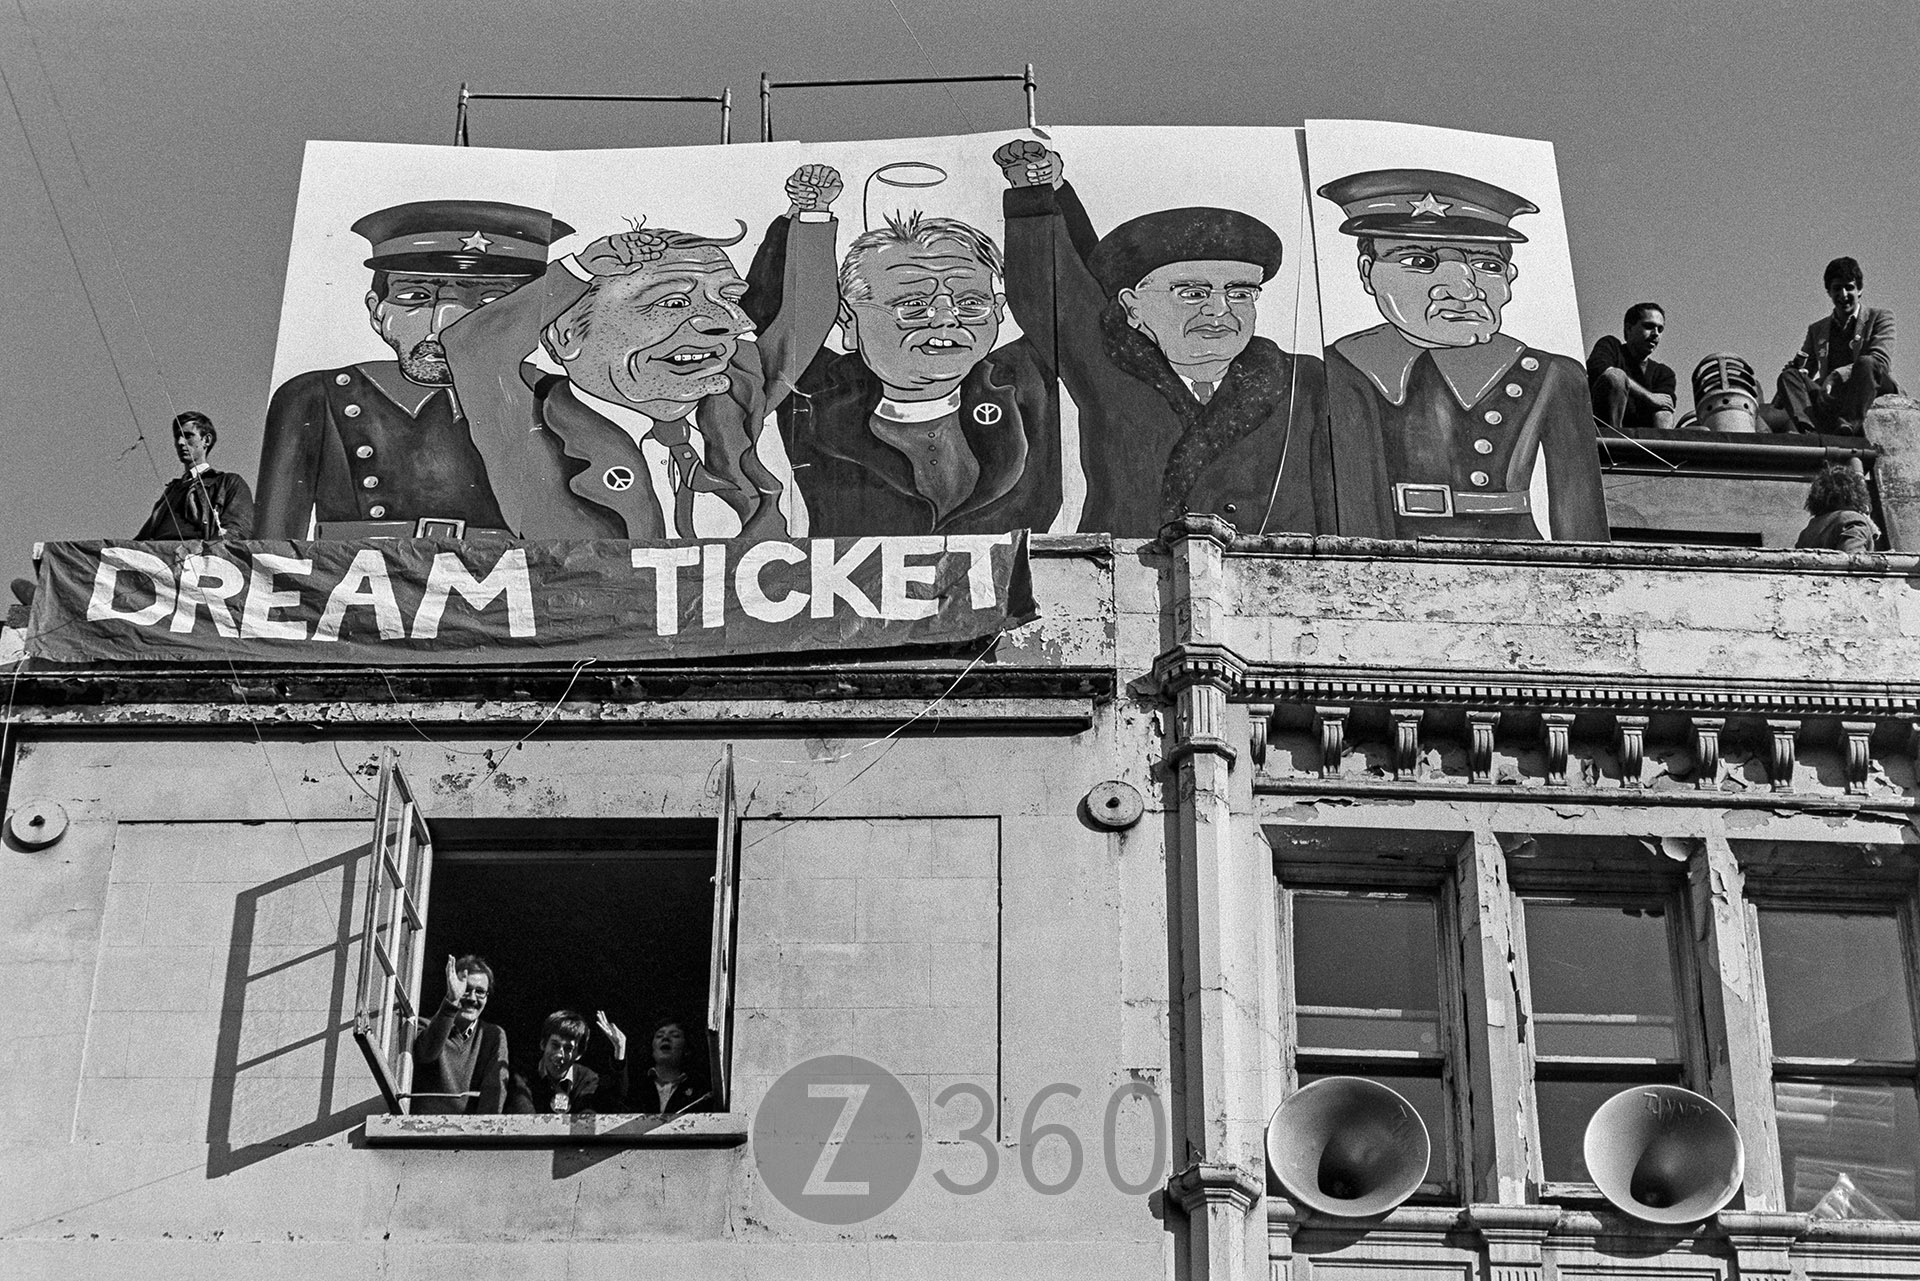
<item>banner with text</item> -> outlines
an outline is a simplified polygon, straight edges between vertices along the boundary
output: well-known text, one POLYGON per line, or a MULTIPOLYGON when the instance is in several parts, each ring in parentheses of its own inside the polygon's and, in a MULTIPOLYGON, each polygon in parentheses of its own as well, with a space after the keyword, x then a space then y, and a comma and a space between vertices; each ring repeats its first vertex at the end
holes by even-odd
POLYGON ((714 542, 377 540, 364 542, 52 543, 46 546, 27 639, 30 657, 63 662, 229 660, 248 663, 455 664, 602 659, 677 659, 955 644, 988 637, 1035 617, 1025 530, 1005 534, 714 542))

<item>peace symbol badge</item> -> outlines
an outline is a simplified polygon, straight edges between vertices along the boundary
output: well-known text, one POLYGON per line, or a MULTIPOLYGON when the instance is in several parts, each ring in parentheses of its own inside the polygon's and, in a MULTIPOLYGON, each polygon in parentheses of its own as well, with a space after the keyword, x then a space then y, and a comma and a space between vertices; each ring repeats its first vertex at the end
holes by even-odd
POLYGON ((1002 407, 992 403, 983 403, 976 406, 972 412, 972 416, 975 422, 984 426, 990 426, 999 422, 1003 415, 1002 407))
POLYGON ((603 475, 603 482, 609 490, 617 492, 631 488, 635 479, 633 471, 626 466, 615 466, 607 469, 603 475))

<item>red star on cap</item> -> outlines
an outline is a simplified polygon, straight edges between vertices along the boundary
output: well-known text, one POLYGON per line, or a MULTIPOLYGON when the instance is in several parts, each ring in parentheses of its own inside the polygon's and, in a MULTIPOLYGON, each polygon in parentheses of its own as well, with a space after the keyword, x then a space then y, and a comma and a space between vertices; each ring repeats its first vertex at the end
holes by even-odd
POLYGON ((467 237, 463 238, 460 243, 464 249, 479 253, 485 253, 490 247, 493 242, 478 230, 467 237))
POLYGON ((1430 216, 1437 217, 1444 216, 1451 205, 1446 202, 1439 201, 1430 190, 1422 199, 1413 202, 1410 212, 1412 216, 1430 216))

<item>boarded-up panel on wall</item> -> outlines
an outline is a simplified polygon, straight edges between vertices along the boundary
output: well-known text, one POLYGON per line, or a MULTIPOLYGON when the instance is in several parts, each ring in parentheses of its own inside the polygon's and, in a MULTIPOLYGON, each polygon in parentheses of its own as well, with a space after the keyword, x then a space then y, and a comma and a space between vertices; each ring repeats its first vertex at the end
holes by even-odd
POLYGON ((769 1084, 789 1068, 817 1055, 853 1053, 898 1074, 920 1098, 959 1078, 997 1089, 998 1053, 999 822, 993 818, 872 819, 742 822, 734 1018, 736 1110, 751 1111, 769 1084))

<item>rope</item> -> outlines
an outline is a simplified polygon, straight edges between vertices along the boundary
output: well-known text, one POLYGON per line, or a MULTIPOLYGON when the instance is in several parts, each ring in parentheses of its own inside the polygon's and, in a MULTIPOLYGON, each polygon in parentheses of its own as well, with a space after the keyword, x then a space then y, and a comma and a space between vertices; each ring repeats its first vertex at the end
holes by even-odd
MULTIPOLYGON (((61 125, 87 202, 108 252, 110 266, 135 319, 136 328, 154 364, 170 417, 177 412, 166 378, 127 283, 112 239, 80 159, 71 124, 43 57, 22 0, 14 2, 61 125)), ((12 85, 0 67, 0 78, 19 123, 37 174, 46 193, 53 216, 79 280, 83 295, 136 430, 136 446, 143 448, 157 481, 163 478, 141 424, 127 380, 112 347, 68 228, 59 208, 12 85)))

